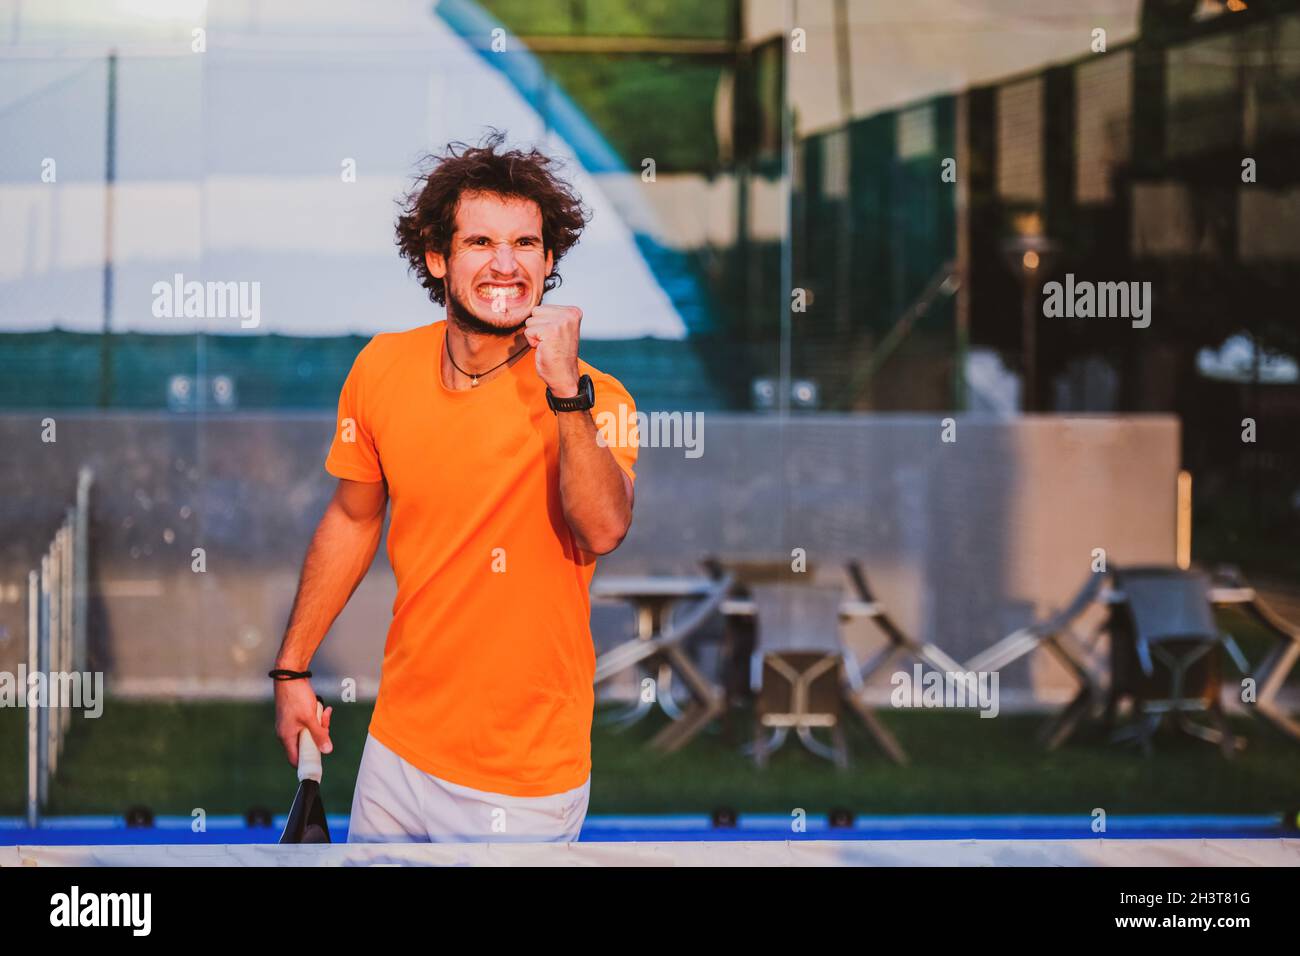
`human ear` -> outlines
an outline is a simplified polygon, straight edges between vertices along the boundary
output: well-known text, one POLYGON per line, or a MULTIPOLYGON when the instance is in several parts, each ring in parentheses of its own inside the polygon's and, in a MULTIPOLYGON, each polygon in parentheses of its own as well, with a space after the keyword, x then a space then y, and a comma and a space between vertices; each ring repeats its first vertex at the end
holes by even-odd
POLYGON ((436 278, 440 279, 445 278, 447 271, 447 267, 446 258, 440 253, 432 251, 426 251, 425 255, 426 265, 432 275, 436 278))

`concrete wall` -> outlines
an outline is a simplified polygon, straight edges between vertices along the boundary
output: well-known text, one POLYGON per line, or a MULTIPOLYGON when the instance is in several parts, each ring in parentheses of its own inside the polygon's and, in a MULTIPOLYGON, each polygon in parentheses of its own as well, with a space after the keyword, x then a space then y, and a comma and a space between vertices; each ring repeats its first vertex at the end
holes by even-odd
MULTIPOLYGON (((1173 561, 1179 426, 1172 417, 958 419, 954 444, 941 441, 938 416, 807 416, 781 423, 773 417, 705 415, 703 456, 689 459, 681 448, 642 448, 634 528, 620 551, 602 560, 600 573, 691 572, 707 552, 787 560, 792 548, 804 548, 818 580, 840 581, 846 558, 864 560, 879 596, 902 626, 964 660, 1016 627, 1063 605, 1088 576, 1093 548, 1105 548, 1112 563, 1173 561)), ((56 443, 42 443, 39 415, 0 414, 0 669, 13 670, 25 654, 25 578, 72 498, 76 469, 85 462, 96 470, 91 529, 92 575, 90 641, 93 665, 106 670, 109 693, 255 695, 269 691, 265 677, 288 615, 304 550, 334 484, 322 467, 334 421, 328 414, 274 414, 199 418, 133 414, 58 415, 56 443), (191 571, 191 550, 206 550, 206 573, 191 571)), ((374 691, 395 586, 382 548, 375 565, 324 644, 314 667, 318 674, 356 679, 363 694, 374 691)), ((1055 664, 1042 655, 1002 674, 1004 703, 1056 701, 1069 686, 1055 664)), ((598 647, 623 639, 631 633, 631 616, 620 606, 596 606, 592 616, 598 647)), ((879 639, 869 624, 850 625, 845 638, 863 651, 879 639)))

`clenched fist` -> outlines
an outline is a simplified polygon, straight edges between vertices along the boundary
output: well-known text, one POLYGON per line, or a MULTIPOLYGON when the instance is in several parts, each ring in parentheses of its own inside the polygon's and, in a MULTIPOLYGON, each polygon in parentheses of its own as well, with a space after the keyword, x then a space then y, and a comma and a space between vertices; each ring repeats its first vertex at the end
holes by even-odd
POLYGON ((536 366, 539 376, 557 398, 577 396, 579 376, 578 356, 582 311, 575 306, 537 305, 525 321, 523 330, 528 342, 535 350, 536 366))

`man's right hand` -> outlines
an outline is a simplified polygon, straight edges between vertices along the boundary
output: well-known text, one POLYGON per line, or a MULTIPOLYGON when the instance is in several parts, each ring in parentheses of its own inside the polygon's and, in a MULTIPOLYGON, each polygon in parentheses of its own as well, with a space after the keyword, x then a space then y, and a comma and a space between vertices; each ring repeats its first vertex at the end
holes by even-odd
MULTIPOLYGON (((363 482, 340 479, 336 491, 325 511, 308 548, 285 635, 275 659, 275 667, 301 671, 313 657, 324 636, 369 569, 381 538, 388 499, 386 482, 363 482)), ((319 723, 316 718, 317 700, 308 679, 298 678, 275 683, 276 729, 290 763, 297 767, 299 733, 308 728, 322 754, 332 752, 328 731, 332 708, 325 708, 319 723)))
POLYGON ((298 764, 300 731, 305 728, 309 730, 320 752, 326 754, 332 752, 332 743, 329 736, 329 729, 332 707, 325 707, 319 723, 317 719, 317 699, 308 679, 301 678, 275 682, 276 732, 284 748, 290 764, 296 768, 298 764))

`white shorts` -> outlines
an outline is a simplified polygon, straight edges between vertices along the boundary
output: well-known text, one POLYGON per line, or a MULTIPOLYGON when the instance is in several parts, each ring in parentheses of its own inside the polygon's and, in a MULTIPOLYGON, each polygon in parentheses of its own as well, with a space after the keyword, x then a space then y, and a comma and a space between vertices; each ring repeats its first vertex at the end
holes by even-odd
POLYGON ((538 797, 519 797, 477 790, 446 781, 418 769, 368 734, 358 772, 348 832, 348 843, 402 842, 574 842, 578 838, 589 804, 590 779, 574 790, 538 797))

